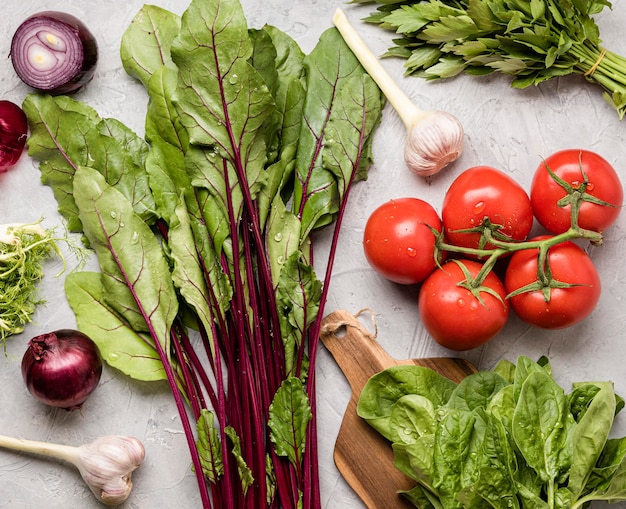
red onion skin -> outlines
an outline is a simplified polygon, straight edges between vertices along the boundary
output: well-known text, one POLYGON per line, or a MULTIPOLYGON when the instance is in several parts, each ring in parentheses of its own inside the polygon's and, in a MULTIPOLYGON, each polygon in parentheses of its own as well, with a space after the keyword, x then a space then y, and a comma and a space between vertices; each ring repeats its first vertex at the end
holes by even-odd
POLYGON ((18 27, 12 39, 11 50, 12 63, 16 72, 22 81, 36 90, 54 95, 71 94, 76 93, 92 80, 98 59, 98 49, 96 39, 84 23, 74 16, 68 13, 57 11, 43 11, 30 16, 18 27), (18 58, 21 41, 21 32, 37 22, 44 28, 47 24, 52 26, 62 24, 67 26, 79 40, 82 48, 82 66, 71 76, 67 76, 62 82, 52 81, 45 83, 35 83, 15 60, 18 58))
POLYGON ((102 370, 102 360, 96 344, 86 335, 78 331, 70 329, 62 329, 31 338, 22 360, 21 369, 24 381, 30 393, 42 403, 70 411, 79 410, 100 381, 102 370))
POLYGON ((28 127, 27 118, 24 112, 18 105, 6 100, 0 100, 0 173, 4 172, 17 163, 23 152, 27 137, 28 127))

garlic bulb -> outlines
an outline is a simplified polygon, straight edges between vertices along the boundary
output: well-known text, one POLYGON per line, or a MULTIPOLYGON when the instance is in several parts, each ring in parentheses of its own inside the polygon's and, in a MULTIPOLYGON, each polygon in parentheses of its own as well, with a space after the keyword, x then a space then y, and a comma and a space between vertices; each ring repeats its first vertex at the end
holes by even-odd
POLYGON ((379 87, 402 120, 407 130, 407 136, 404 153, 404 159, 409 169, 418 176, 433 175, 460 156, 463 150, 464 140, 464 130, 458 119, 449 113, 436 110, 428 111, 418 108, 407 96, 392 79, 350 24, 342 10, 338 8, 333 17, 333 22, 350 48, 362 65, 379 87))
POLYGON ((444 167, 458 158, 463 150, 464 140, 464 131, 458 119, 449 113, 442 111, 427 111, 408 130, 404 153, 405 160, 410 170, 420 176, 428 176, 437 173, 444 167))
POLYGON ((74 463, 83 478, 97 498, 104 503, 111 506, 118 505, 127 499, 132 489, 131 473, 142 463, 145 456, 145 450, 143 444, 137 439, 133 437, 113 436, 106 436, 97 439, 91 443, 78 447, 79 460, 74 463))
POLYGON ((110 506, 115 506, 124 502, 130 494, 132 489, 131 474, 142 463, 145 456, 145 450, 143 444, 136 438, 123 436, 109 435, 97 439, 90 443, 77 447, 0 436, 0 447, 31 453, 43 455, 66 461, 74 465, 79 471, 83 479, 98 499, 104 504, 110 506))

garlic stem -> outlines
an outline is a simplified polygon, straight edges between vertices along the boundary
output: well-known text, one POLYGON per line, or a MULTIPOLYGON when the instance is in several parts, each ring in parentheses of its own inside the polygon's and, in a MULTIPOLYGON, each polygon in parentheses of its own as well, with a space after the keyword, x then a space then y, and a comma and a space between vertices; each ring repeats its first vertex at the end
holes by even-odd
POLYGON ((30 453, 47 456, 68 462, 78 469, 83 479, 97 498, 106 505, 115 506, 124 502, 130 494, 132 487, 131 474, 142 462, 145 456, 145 451, 142 443, 134 437, 128 437, 112 435, 101 437, 90 443, 78 447, 14 438, 0 435, 0 447, 30 453))
POLYGON ((0 435, 0 447, 9 449, 51 457, 69 462, 73 464, 77 461, 78 456, 76 447, 22 439, 5 436, 0 435))
POLYGON ((403 122, 407 130, 407 138, 404 151, 405 162, 412 172, 423 177, 435 174, 448 164, 458 158, 463 150, 464 134, 462 126, 456 117, 446 112, 435 110, 429 111, 420 109, 400 88, 383 67, 352 26, 342 10, 338 8, 333 17, 333 22, 345 41, 364 68, 380 88, 403 122))
POLYGON ((337 8, 332 20, 347 44, 365 69, 379 87, 402 120, 407 129, 411 129, 414 123, 426 114, 427 112, 419 108, 401 89, 380 63, 379 59, 371 52, 362 39, 352 26, 341 8, 337 8))

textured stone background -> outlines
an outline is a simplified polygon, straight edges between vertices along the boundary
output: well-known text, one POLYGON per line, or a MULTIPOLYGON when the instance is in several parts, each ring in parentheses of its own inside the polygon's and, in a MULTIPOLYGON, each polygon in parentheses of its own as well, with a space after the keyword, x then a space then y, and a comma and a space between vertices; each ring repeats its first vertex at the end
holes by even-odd
MULTIPOLYGON (((402 61, 384 60, 383 64, 416 102, 426 109, 447 109, 460 119, 466 130, 466 151, 454 165, 428 181, 412 176, 403 164, 404 125, 388 106, 374 144, 375 163, 367 182, 356 185, 345 220, 326 310, 373 308, 377 318, 380 343, 396 358, 448 356, 453 353, 433 344, 417 318, 416 289, 394 285, 372 273, 362 253, 361 238, 365 221, 375 207, 393 197, 415 196, 428 200, 439 210, 446 188, 463 169, 483 163, 508 171, 527 188, 540 158, 563 148, 586 148, 599 152, 612 163, 626 181, 626 126, 603 100, 599 90, 579 77, 561 78, 524 91, 509 89, 509 79, 499 76, 473 78, 462 76, 446 82, 428 82, 403 76, 402 61)), ((64 443, 79 444, 108 433, 132 434, 142 439, 147 449, 146 463, 134 474, 135 489, 124 508, 190 508, 199 506, 182 428, 166 386, 138 384, 105 369, 101 385, 80 414, 48 409, 28 395, 19 373, 19 363, 29 337, 57 328, 72 327, 75 323, 62 291, 63 279, 53 277, 60 265, 51 264, 42 288, 48 304, 40 309, 25 333, 8 341, 6 356, 0 356, 0 434, 64 443)), ((560 383, 566 387, 573 381, 613 379, 619 394, 626 395, 624 362, 626 329, 624 306, 625 288, 626 218, 626 214, 606 234, 605 245, 590 252, 599 267, 604 287, 600 305, 589 319, 574 328, 553 332, 530 328, 513 318, 502 333, 485 347, 463 355, 482 368, 491 368, 501 357, 513 360, 522 354, 535 358, 548 354, 560 383)), ((142 88, 123 72, 118 54, 120 37, 142 4, 142 0, 64 0, 6 0, 0 25, 0 54, 8 55, 11 36, 21 21, 33 12, 52 9, 70 12, 82 19, 98 38, 101 60, 94 80, 80 96, 103 116, 115 117, 142 134, 146 100, 142 88)), ((46 507, 50 509, 100 507, 72 467, 36 458, 0 451, 0 508, 18 509, 46 507)), ((376 54, 381 54, 391 43, 391 34, 359 22, 372 8, 348 5, 336 0, 242 0, 250 27, 271 23, 293 36, 307 53, 314 47, 321 32, 331 26, 332 12, 341 5, 376 54)), ((349 387, 329 354, 322 349, 318 358, 319 426, 323 508, 328 509, 359 508, 363 506, 339 475, 331 459, 334 441, 349 395, 349 387)), ((38 171, 27 156, 15 168, 0 177, 0 222, 44 220, 46 226, 62 225, 51 190, 40 184, 38 171)), ((614 9, 597 17, 606 47, 625 55, 626 4, 616 1, 614 9)), ((0 97, 20 103, 28 91, 15 75, 7 57, 0 60, 0 97)), ((155 4, 181 14, 187 5, 186 0, 154 0, 155 4)), ((323 261, 328 242, 322 233, 317 259, 323 261)), ((626 417, 618 417, 616 433, 626 435, 626 417)))

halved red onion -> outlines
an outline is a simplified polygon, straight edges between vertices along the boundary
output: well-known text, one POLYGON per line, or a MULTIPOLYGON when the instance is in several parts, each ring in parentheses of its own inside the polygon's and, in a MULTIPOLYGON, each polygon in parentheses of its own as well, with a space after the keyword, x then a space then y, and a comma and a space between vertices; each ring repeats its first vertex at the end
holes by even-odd
POLYGON ((27 137, 28 127, 26 115, 19 106, 10 101, 4 100, 0 100, 0 173, 5 171, 17 163, 23 152, 27 137))
POLYGON ((93 78, 98 58, 97 42, 84 23, 71 14, 55 11, 45 11, 30 16, 17 28, 12 40, 10 54, 15 71, 22 81, 34 89, 55 95, 73 93, 79 90, 93 78))

